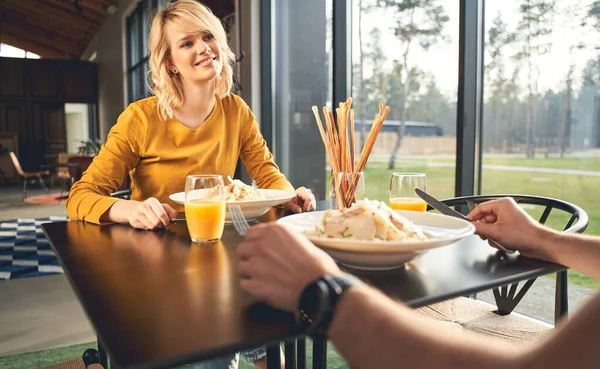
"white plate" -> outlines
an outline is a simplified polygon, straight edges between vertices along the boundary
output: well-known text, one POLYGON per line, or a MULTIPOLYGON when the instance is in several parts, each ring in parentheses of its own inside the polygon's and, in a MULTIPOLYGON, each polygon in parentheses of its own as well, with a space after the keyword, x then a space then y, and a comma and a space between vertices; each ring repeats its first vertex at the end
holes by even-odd
MULTIPOLYGON (((226 201, 227 206, 234 205, 239 206, 247 220, 253 220, 263 215, 269 211, 271 207, 282 204, 295 197, 297 193, 283 190, 261 189, 257 190, 266 198, 263 200, 239 201, 226 201)), ((185 191, 169 195, 171 200, 180 204, 185 204, 185 191)), ((227 209, 226 218, 226 222, 231 222, 229 211, 227 209)), ((199 192, 208 191, 208 189, 204 190, 196 190, 199 192)))
POLYGON ((451 244, 473 234, 476 228, 469 222, 458 218, 432 213, 405 211, 396 211, 423 229, 431 238, 425 241, 373 241, 320 237, 314 235, 315 227, 320 226, 324 211, 295 214, 279 219, 279 223, 288 225, 303 233, 316 245, 322 248, 340 263, 357 269, 374 270, 396 269, 426 250, 451 244))

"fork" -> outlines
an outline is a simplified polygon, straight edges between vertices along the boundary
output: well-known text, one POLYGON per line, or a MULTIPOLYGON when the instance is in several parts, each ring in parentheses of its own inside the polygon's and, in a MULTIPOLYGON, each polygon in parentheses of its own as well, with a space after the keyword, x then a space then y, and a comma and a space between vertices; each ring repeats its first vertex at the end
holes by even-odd
POLYGON ((231 206, 228 205, 228 208, 231 215, 233 225, 236 230, 240 236, 244 236, 246 231, 250 226, 243 213, 240 207, 235 205, 231 206))

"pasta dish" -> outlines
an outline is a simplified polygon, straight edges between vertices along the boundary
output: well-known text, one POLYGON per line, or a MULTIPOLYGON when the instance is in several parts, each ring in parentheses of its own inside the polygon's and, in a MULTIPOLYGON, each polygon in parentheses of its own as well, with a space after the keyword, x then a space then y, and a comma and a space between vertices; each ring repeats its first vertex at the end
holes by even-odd
POLYGON ((424 241, 428 239, 427 235, 417 226, 407 219, 394 211, 385 204, 376 200, 370 201, 366 199, 364 201, 341 210, 329 210, 325 212, 322 221, 322 227, 317 228, 317 236, 321 236, 331 238, 343 238, 376 241, 424 241))
MULTIPOLYGON (((264 196, 259 192, 257 187, 248 185, 239 180, 233 179, 228 175, 228 180, 231 182, 225 188, 225 201, 248 201, 263 200, 264 196)), ((206 199, 210 200, 219 198, 219 192, 218 188, 213 188, 215 189, 210 190, 206 196, 206 199)))

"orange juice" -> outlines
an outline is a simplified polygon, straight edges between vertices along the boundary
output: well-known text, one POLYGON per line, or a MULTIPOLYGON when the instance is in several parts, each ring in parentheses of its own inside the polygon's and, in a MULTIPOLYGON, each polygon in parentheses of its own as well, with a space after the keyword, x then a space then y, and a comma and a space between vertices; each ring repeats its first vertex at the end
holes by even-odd
POLYGON ((393 198, 389 200, 389 204, 392 209, 397 210, 405 210, 414 211, 425 212, 427 208, 427 203, 419 198, 402 197, 398 198, 393 198))
POLYGON ((219 201, 193 200, 195 201, 185 203, 185 207, 186 221, 192 241, 197 242, 203 242, 221 239, 223 233, 225 218, 225 201, 219 201))

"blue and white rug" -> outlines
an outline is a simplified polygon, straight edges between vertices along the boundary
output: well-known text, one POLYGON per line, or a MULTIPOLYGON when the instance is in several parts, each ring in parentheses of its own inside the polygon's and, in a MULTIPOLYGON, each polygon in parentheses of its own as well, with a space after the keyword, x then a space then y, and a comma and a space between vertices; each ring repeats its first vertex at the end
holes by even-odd
POLYGON ((14 279, 63 273, 63 270, 42 231, 40 225, 44 223, 69 220, 67 217, 59 216, 54 216, 46 218, 39 218, 17 219, 0 221, 0 280, 14 279))

